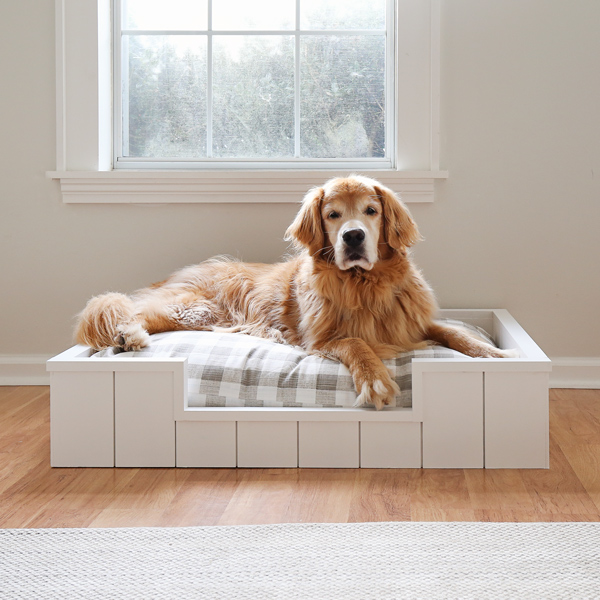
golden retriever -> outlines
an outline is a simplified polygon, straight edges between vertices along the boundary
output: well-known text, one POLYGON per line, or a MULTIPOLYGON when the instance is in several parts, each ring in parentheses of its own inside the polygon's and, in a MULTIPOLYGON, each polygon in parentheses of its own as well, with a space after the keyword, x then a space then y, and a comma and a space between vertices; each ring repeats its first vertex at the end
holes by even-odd
POLYGON ((128 296, 115 292, 92 298, 79 317, 76 333, 77 342, 98 349, 115 346, 134 351, 149 344, 149 334, 174 330, 210 330, 224 328, 302 347, 309 352, 340 361, 350 370, 357 393, 357 406, 372 404, 379 410, 400 392, 381 359, 390 358, 401 352, 422 347, 428 339, 474 357, 508 357, 514 354, 493 347, 462 329, 435 322, 437 307, 432 291, 410 259, 409 248, 420 239, 417 227, 406 207, 393 192, 374 180, 364 177, 334 178, 308 193, 285 236, 301 250, 295 258, 278 264, 251 264, 217 258, 180 270, 165 280, 128 296))

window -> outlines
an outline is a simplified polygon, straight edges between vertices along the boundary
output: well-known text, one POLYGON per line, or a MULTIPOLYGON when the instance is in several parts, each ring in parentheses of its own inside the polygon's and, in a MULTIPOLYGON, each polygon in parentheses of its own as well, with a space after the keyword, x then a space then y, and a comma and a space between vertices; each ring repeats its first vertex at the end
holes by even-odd
POLYGON ((377 178, 400 194, 406 202, 432 202, 435 181, 448 175, 439 169, 439 49, 440 0, 258 0, 269 5, 269 20, 259 24, 245 9, 255 4, 239 0, 236 10, 224 15, 219 0, 194 0, 195 10, 178 11, 188 0, 56 0, 57 167, 46 176, 60 181, 64 202, 159 202, 297 202, 308 188, 332 176, 357 171, 377 178), (247 60, 258 49, 264 60, 247 60), (157 120, 152 111, 158 109, 167 116, 157 120), (319 55, 319 69, 307 59, 319 55), (185 11, 185 23, 175 21, 185 11), (167 5, 168 10, 161 15, 158 7, 167 5))
POLYGON ((117 167, 214 167, 255 166, 321 166, 329 164, 363 168, 391 168, 393 163, 394 85, 394 0, 188 0, 115 0, 115 154, 117 167))

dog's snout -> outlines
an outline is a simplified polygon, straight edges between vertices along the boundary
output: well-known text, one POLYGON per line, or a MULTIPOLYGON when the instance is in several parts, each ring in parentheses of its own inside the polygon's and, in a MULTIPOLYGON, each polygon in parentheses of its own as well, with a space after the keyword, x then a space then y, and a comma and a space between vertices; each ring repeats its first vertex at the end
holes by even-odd
POLYGON ((353 228, 345 231, 342 236, 343 241, 350 247, 357 247, 363 242, 365 238, 365 234, 364 230, 357 228, 353 228))

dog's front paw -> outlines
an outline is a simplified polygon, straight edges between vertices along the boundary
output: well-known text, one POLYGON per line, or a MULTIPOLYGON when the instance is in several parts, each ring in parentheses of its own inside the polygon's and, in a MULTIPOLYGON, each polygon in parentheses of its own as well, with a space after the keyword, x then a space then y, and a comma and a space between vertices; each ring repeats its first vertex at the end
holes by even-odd
POLYGON ((378 410, 382 409, 385 405, 389 405, 393 400, 395 396, 400 395, 400 390, 397 384, 387 373, 379 379, 375 379, 371 381, 364 381, 361 386, 354 406, 358 407, 372 404, 378 410))
POLYGON ((115 339, 115 344, 127 351, 132 351, 139 350, 149 345, 150 337, 144 328, 138 323, 120 326, 118 335, 115 339))

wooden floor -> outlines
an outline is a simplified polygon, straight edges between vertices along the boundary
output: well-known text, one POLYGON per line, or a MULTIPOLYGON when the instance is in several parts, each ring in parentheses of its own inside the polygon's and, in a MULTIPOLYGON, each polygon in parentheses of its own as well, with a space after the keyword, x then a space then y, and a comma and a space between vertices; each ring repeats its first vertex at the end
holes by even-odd
POLYGON ((45 527, 100 527, 221 525, 296 522, 339 522, 425 520, 480 521, 600 521, 600 390, 555 390, 551 391, 550 446, 550 470, 501 470, 237 469, 52 469, 49 464, 49 391, 47 387, 0 387, 0 528, 45 527))

